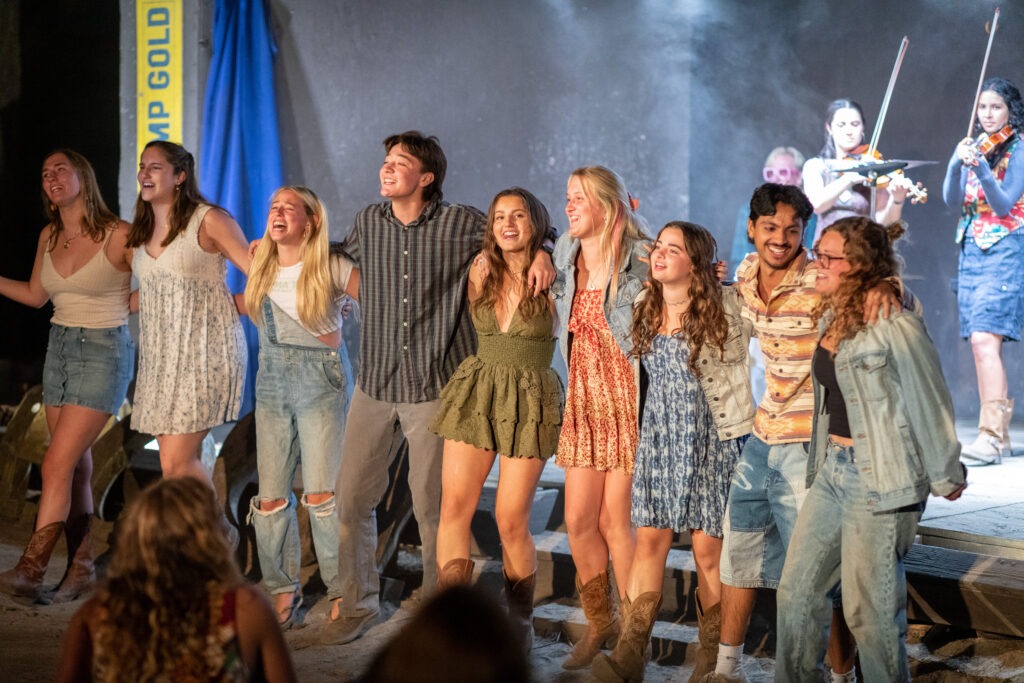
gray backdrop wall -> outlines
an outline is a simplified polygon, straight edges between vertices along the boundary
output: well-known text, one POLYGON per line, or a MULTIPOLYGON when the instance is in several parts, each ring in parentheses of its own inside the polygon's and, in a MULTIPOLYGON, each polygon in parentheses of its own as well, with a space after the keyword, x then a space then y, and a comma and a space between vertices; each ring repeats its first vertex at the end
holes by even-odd
MULTIPOLYGON (((965 131, 994 3, 935 0, 827 2, 804 0, 786 2, 610 0, 522 0, 514 2, 383 0, 269 0, 278 41, 278 99, 287 181, 308 184, 328 202, 335 238, 343 237, 357 209, 376 199, 383 137, 413 127, 439 136, 450 160, 445 198, 485 208, 493 193, 509 185, 525 185, 546 202, 560 230, 564 227, 562 208, 566 177, 579 164, 605 164, 621 173, 654 230, 669 219, 684 218, 712 228, 727 254, 737 211, 757 185, 764 156, 774 145, 793 145, 812 157, 823 143, 823 113, 829 101, 842 96, 858 100, 874 124, 901 36, 908 35, 911 43, 879 146, 887 156, 940 162, 913 174, 932 192, 930 203, 905 210, 911 235, 904 247, 907 283, 919 294, 960 414, 977 414, 977 397, 970 348, 957 338, 955 300, 949 285, 955 274, 954 213, 941 204, 941 182, 945 161, 965 131)), ((1024 84, 1020 45, 1024 35, 1024 7, 1005 5, 989 71, 1024 84)), ((213 10, 210 0, 187 0, 186 9, 195 13, 195 35, 185 37, 193 49, 191 98, 202 97, 213 10)), ((133 2, 122 0, 122 118, 129 125, 134 96, 133 2)), ((135 193, 132 133, 122 139, 121 206, 130 207, 135 193)), ((1012 395, 1023 396, 1024 354, 1017 343, 1006 350, 1012 395)), ((183 143, 195 152, 201 122, 193 118, 183 143)))

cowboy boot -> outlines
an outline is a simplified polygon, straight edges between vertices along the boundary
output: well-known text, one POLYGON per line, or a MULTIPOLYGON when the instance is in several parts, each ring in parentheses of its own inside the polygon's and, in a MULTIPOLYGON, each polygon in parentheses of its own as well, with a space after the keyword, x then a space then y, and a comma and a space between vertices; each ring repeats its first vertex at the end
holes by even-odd
POLYGON ((65 522, 54 522, 34 532, 22 556, 14 568, 0 574, 0 591, 16 596, 28 598, 34 601, 38 598, 43 578, 53 550, 65 526, 65 522))
POLYGON ((602 647, 607 647, 614 643, 619 634, 619 619, 612 595, 607 572, 602 572, 583 585, 577 574, 576 586, 587 622, 587 629, 582 639, 576 643, 569 657, 563 662, 562 667, 570 670, 588 667, 602 647))
POLYGON ((618 641, 611 655, 597 654, 594 660, 593 672, 597 680, 611 683, 638 682, 643 680, 652 629, 662 602, 662 593, 652 591, 643 593, 631 602, 627 596, 623 608, 624 613, 622 631, 618 641))
POLYGON ((1010 454, 1009 426, 1013 408, 1013 399, 983 400, 979 416, 978 435, 974 442, 962 447, 961 455, 967 465, 981 465, 1000 464, 1003 453, 1010 454))
POLYGON ((472 582, 472 578, 475 564, 472 560, 459 558, 451 560, 445 564, 443 568, 438 568, 438 576, 436 586, 438 592, 451 586, 460 585, 468 585, 472 582))
POLYGON ((720 640, 722 622, 721 613, 721 602, 717 603, 705 612, 698 596, 696 602, 699 631, 699 642, 694 669, 687 683, 697 683, 706 674, 715 670, 717 661, 718 647, 720 640))
POLYGON ((61 603, 73 601, 79 596, 91 591, 96 581, 96 577, 91 548, 91 535, 92 513, 81 515, 68 522, 65 528, 65 534, 68 546, 68 567, 57 591, 52 598, 52 603, 61 603))
POLYGON ((509 610, 509 616, 514 629, 519 637, 525 654, 529 654, 532 647, 534 631, 533 624, 533 606, 536 572, 520 579, 513 579, 503 570, 506 598, 509 610))

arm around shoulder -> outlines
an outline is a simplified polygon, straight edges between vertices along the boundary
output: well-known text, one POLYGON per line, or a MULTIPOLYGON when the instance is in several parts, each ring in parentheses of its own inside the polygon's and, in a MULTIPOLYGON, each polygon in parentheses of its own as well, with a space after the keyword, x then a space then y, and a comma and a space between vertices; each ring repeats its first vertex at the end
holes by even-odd
POLYGON ((231 216, 221 209, 213 208, 207 212, 203 220, 202 229, 213 243, 217 250, 235 265, 238 269, 247 275, 250 263, 249 244, 239 225, 231 216))

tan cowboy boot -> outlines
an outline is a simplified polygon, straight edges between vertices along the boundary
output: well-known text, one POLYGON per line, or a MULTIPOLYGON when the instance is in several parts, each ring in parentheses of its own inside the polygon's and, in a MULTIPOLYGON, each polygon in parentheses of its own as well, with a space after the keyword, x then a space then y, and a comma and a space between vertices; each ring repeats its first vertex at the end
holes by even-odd
POLYGON ((69 556, 67 569, 57 591, 52 598, 52 603, 61 603, 73 601, 80 596, 91 591, 95 584, 96 578, 91 546, 91 534, 92 514, 83 514, 68 522, 65 528, 69 556))
POLYGON ((614 643, 619 633, 620 626, 617 612, 613 599, 607 572, 602 572, 583 585, 577 574, 576 586, 579 593, 582 607, 588 623, 586 632, 581 640, 577 642, 569 657, 563 662, 562 667, 570 670, 588 667, 602 647, 607 647, 614 643))
POLYGON ((29 598, 34 601, 38 598, 43 578, 53 550, 65 526, 65 522, 54 522, 34 532, 22 556, 14 568, 0 574, 0 591, 16 596, 29 598))
POLYGON ((721 614, 721 602, 717 603, 705 612, 698 596, 696 602, 699 630, 699 646, 693 671, 687 683, 696 683, 708 673, 714 671, 717 663, 718 646, 720 641, 722 621, 721 614))
POLYGON ((597 654, 594 660, 593 672, 597 680, 610 683, 639 682, 643 680, 651 634, 662 600, 662 593, 652 591, 643 593, 631 602, 628 596, 624 602, 622 631, 618 641, 611 655, 597 654))
POLYGON ((974 442, 962 447, 961 456, 967 465, 981 465, 1000 464, 1003 453, 1009 455, 1011 451, 1009 436, 1009 424, 1012 417, 1013 398, 982 401, 979 419, 979 433, 974 442))
POLYGON ((458 585, 468 585, 472 582, 472 578, 475 564, 472 560, 459 558, 451 560, 445 564, 444 568, 438 568, 438 577, 436 585, 438 591, 442 590, 448 587, 458 585))

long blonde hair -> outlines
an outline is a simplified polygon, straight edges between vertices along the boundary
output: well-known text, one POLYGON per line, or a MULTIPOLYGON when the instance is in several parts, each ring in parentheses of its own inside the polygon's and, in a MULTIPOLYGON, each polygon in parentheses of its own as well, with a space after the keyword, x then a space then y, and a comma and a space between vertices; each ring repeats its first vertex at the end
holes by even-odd
MULTIPOLYGON (((297 307, 301 324, 314 331, 331 327, 334 322, 331 315, 332 302, 338 298, 330 271, 328 224, 328 216, 324 204, 311 189, 302 186, 288 185, 276 190, 271 199, 271 205, 282 192, 290 191, 300 199, 310 224, 301 247, 300 258, 303 265, 297 282, 297 307)), ((277 278, 279 270, 277 244, 265 233, 253 257, 244 296, 250 318, 258 325, 262 322, 262 302, 277 278)))
MULTIPOLYGON (((714 271, 717 246, 714 238, 708 230, 699 225, 681 221, 671 221, 658 234, 659 239, 664 231, 673 227, 681 231, 686 252, 692 264, 693 274, 687 293, 690 300, 689 310, 676 321, 670 321, 670 325, 679 324, 669 330, 670 334, 679 335, 688 343, 689 351, 688 367, 695 376, 700 376, 698 359, 705 344, 711 344, 722 354, 728 334, 728 324, 722 300, 722 286, 714 271)), ((658 334, 665 316, 664 296, 662 283, 650 277, 646 297, 634 308, 632 334, 634 346, 632 353, 640 357, 650 352, 653 340, 658 334)))
POLYGON ((609 275, 611 282, 609 300, 614 301, 618 288, 618 273, 626 261, 630 258, 632 245, 639 240, 648 239, 644 231, 645 223, 634 207, 634 200, 627 191, 623 180, 617 173, 603 166, 589 166, 576 169, 569 175, 580 179, 584 194, 589 201, 600 206, 604 213, 604 223, 600 228, 600 248, 602 261, 611 263, 611 271, 609 275))
POLYGON ((95 631, 97 668, 103 681, 148 681, 173 679, 176 672, 206 672, 208 639, 216 637, 218 595, 244 584, 223 529, 223 514, 210 487, 191 476, 160 480, 143 491, 129 506, 118 529, 115 548, 105 581, 97 593, 99 608, 95 631))

